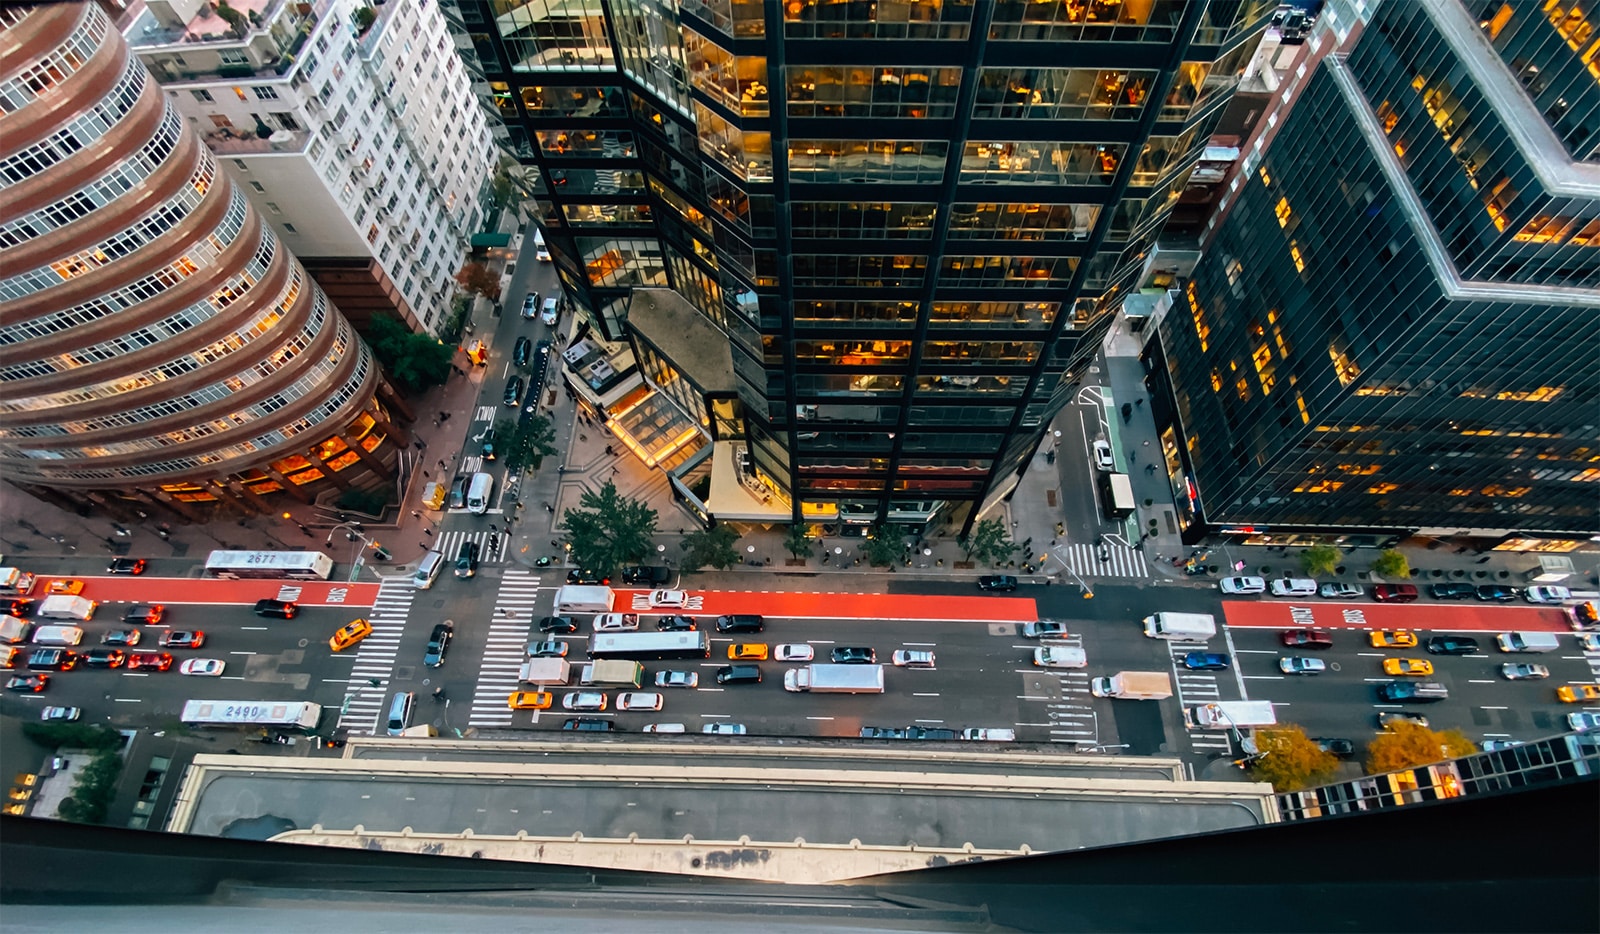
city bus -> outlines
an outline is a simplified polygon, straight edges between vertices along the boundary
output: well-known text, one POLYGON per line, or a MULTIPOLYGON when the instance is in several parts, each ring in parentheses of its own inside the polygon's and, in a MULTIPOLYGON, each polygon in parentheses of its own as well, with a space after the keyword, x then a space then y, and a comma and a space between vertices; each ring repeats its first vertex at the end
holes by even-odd
POLYGON ((711 646, 708 633, 699 631, 674 631, 670 632, 641 632, 597 633, 591 637, 588 653, 592 659, 703 659, 711 656, 711 646))
POLYGON ((309 731, 316 727, 321 717, 322 708, 321 704, 306 702, 274 701, 192 700, 185 702, 180 719, 186 725, 199 726, 296 728, 309 731))
POLYGON ((216 550, 209 553, 205 567, 205 576, 226 579, 265 579, 328 580, 333 569, 333 561, 324 553, 305 551, 238 551, 216 550))

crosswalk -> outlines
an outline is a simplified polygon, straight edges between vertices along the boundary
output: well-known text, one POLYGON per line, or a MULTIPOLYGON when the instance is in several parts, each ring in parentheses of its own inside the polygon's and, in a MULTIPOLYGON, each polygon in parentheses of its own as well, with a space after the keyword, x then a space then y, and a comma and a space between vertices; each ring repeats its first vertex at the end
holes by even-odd
POLYGON ((416 592, 409 576, 390 576, 383 579, 373 605, 365 617, 373 627, 372 633, 359 643, 353 653, 353 663, 337 728, 351 735, 376 735, 396 661, 396 654, 410 608, 416 592))
MULTIPOLYGON (((469 725, 483 727, 509 727, 517 713, 507 707, 507 696, 517 689, 519 668, 526 659, 526 645, 534 636, 532 624, 536 613, 535 607, 541 587, 541 579, 525 569, 509 568, 504 572, 495 602, 496 609, 488 630, 486 645, 469 714, 469 725)), ((536 723, 541 711, 533 711, 533 718, 536 723)))
POLYGON ((1103 545, 1064 543, 1052 547, 1048 550, 1053 557, 1081 577, 1123 577, 1144 578, 1150 576, 1149 566, 1142 551, 1119 543, 1108 542, 1103 545))
POLYGON ((462 544, 469 541, 476 542, 479 546, 479 564, 501 564, 506 562, 506 551, 509 545, 509 534, 505 532, 471 531, 442 531, 436 537, 435 549, 439 551, 450 561, 454 561, 462 544))
MULTIPOLYGON (((1168 644, 1173 657, 1180 707, 1184 710, 1194 706, 1223 700, 1217 674, 1212 672, 1190 671, 1182 666, 1182 657, 1191 651, 1207 651, 1206 643, 1173 641, 1168 644)), ((1227 731, 1212 731, 1190 730, 1188 736, 1191 747, 1198 751, 1216 750, 1230 753, 1232 746, 1231 740, 1227 731)))

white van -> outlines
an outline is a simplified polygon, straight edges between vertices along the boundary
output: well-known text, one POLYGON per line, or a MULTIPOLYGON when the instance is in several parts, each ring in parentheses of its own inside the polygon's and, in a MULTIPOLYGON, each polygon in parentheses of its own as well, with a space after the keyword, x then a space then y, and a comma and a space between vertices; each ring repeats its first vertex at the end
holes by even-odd
POLYGON ((413 577, 414 588, 425 590, 432 587, 446 563, 444 555, 436 550, 429 550, 419 562, 413 577))
POLYGON ((394 737, 401 736, 408 727, 412 716, 415 696, 413 692, 397 692, 392 698, 387 721, 387 735, 394 737))
POLYGON ((36 645, 71 647, 81 643, 84 633, 82 628, 74 626, 63 626, 50 625, 37 627, 33 634, 32 643, 36 645))
POLYGON ((1500 651, 1510 653, 1543 653, 1557 651, 1561 645, 1558 638, 1554 633, 1532 632, 1507 632, 1496 635, 1496 642, 1500 651))
POLYGON ((467 509, 474 514, 483 514, 487 511, 493 487, 493 479, 490 474, 482 472, 473 473, 467 493, 467 509))
POLYGON ((1284 578, 1273 580, 1270 585, 1270 591, 1274 596, 1285 597, 1305 597, 1316 596, 1318 589, 1317 581, 1309 579, 1284 578))
POLYGON ((534 240, 535 256, 537 260, 544 262, 551 262, 551 257, 541 231, 536 229, 534 240))
POLYGON ((1205 641, 1215 636, 1216 628, 1214 617, 1208 614, 1173 612, 1159 612, 1143 619, 1144 634, 1148 637, 1176 641, 1205 641))

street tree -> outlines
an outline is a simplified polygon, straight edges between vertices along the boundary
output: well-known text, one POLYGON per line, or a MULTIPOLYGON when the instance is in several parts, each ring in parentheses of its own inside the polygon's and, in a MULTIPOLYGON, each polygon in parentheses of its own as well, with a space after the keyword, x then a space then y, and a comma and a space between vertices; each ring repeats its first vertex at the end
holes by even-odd
POLYGON ((1338 548, 1325 544, 1318 544, 1306 549, 1299 556, 1302 569, 1306 575, 1312 578, 1334 574, 1343 554, 1338 548))
POLYGON ((559 451, 555 444, 555 431, 550 419, 541 414, 525 417, 517 423, 505 418, 496 422, 496 453, 512 474, 528 468, 539 469, 545 457, 557 455, 559 451))
POLYGON ((573 560, 582 568, 592 569, 608 576, 613 575, 624 565, 639 563, 652 549, 652 538, 656 531, 657 513, 642 502, 619 494, 614 484, 608 481, 598 490, 584 490, 577 507, 566 511, 563 516, 562 530, 571 546, 573 560))
POLYGON ((102 823, 117 790, 117 779, 122 768, 122 759, 112 750, 102 750, 79 771, 70 793, 58 807, 58 816, 64 820, 83 823, 102 823))
POLYGON ((862 551, 872 566, 889 566, 903 558, 906 552, 905 545, 906 530, 901 526, 889 522, 876 528, 865 541, 862 551))
POLYGON ((803 524, 798 524, 791 527, 783 543, 784 547, 796 558, 809 558, 815 553, 815 540, 810 533, 810 527, 803 524))
POLYGON ((498 301, 500 294, 499 277, 482 262, 467 262, 454 276, 455 280, 464 291, 480 296, 490 301, 498 301))
POLYGON ((401 390, 409 394, 415 394, 445 383, 451 371, 454 348, 428 335, 414 332, 394 318, 379 314, 371 319, 365 335, 369 345, 391 379, 401 390))
POLYGON ((708 566, 726 571, 740 559, 735 547, 740 535, 728 525, 720 525, 708 530, 698 529, 685 536, 680 544, 686 555, 681 562, 683 572, 694 573, 708 566))
POLYGON ((1394 549, 1388 549, 1381 552, 1371 564, 1371 572, 1381 578, 1391 580, 1402 580, 1411 577, 1411 572, 1408 561, 1403 553, 1394 549))
POLYGON ((1267 730, 1257 730, 1256 737, 1260 757, 1251 762, 1251 770, 1256 777, 1271 783, 1277 792, 1295 791, 1327 782, 1334 774, 1339 763, 1336 757, 1318 747, 1297 724, 1283 724, 1267 730))
POLYGON ((1002 563, 1012 559, 1020 545, 1011 540, 1008 532, 1001 519, 991 518, 978 522, 968 537, 959 541, 969 561, 976 559, 992 565, 1002 563))
POLYGON ((1478 752, 1477 745, 1459 729, 1435 731, 1411 722, 1397 721, 1389 724, 1368 745, 1367 772, 1373 774, 1394 771, 1433 763, 1478 752))

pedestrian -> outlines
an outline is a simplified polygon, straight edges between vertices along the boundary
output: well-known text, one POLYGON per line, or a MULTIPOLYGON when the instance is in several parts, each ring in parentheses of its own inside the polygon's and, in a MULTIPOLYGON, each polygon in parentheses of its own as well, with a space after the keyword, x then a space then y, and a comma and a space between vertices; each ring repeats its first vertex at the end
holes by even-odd
POLYGON ((432 422, 433 427, 438 427, 440 422, 436 419, 435 418, 432 422))
POLYGON ((430 474, 428 470, 423 470, 422 473, 424 477, 425 478, 429 478, 430 474))
POLYGON ((1143 401, 1145 401, 1141 398, 1137 398, 1134 403, 1136 407, 1142 407, 1143 401))
POLYGON ((551 540, 550 545, 555 548, 560 548, 560 543, 555 540, 551 540))
POLYGON ((553 514, 555 510, 552 505, 548 503, 544 503, 543 505, 546 511, 553 514))
POLYGON ((614 476, 618 474, 620 470, 615 466, 611 466, 611 474, 614 476))
POLYGON ((444 459, 438 459, 438 465, 442 470, 445 466, 445 462, 444 459))
POLYGON ((433 692, 433 697, 437 702, 443 699, 443 687, 436 687, 433 692))
POLYGON ((605 453, 609 456, 614 456, 615 452, 612 445, 608 444, 605 447, 605 453))

